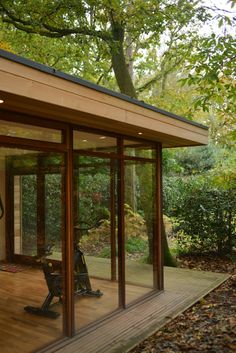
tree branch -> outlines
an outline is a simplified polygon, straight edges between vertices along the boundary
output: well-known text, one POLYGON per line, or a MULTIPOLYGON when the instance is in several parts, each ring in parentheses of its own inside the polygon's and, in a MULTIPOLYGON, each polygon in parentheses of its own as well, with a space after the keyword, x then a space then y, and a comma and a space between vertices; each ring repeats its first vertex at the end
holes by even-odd
POLYGON ((146 82, 141 86, 136 89, 138 93, 139 92, 143 92, 146 89, 153 85, 157 80, 161 79, 162 75, 163 74, 159 74, 159 73, 153 77, 148 81, 146 82))
POLYGON ((4 11, 6 15, 10 18, 11 18, 12 21, 15 21, 21 23, 23 25, 27 26, 31 24, 30 21, 26 21, 21 19, 18 17, 17 17, 6 8, 2 3, 2 2, 1 0, 0 7, 1 5, 0 10, 2 7, 3 11, 3 22, 9 22, 4 20, 8 20, 4 17, 4 11))
POLYGON ((235 11, 234 10, 230 11, 232 10, 228 10, 221 8, 217 7, 219 6, 214 5, 213 7, 207 6, 205 6, 203 7, 209 10, 215 11, 219 11, 230 14, 234 14, 235 11))
POLYGON ((110 32, 106 31, 101 31, 90 29, 88 27, 68 28, 61 29, 50 25, 46 23, 43 23, 42 25, 47 31, 51 33, 55 33, 59 35, 64 36, 72 34, 79 34, 91 36, 98 38, 99 38, 105 41, 109 41, 112 40, 112 36, 111 36, 110 32))
POLYGON ((110 33, 109 32, 92 30, 86 27, 74 28, 68 28, 60 29, 49 25, 44 23, 41 25, 46 29, 34 28, 33 27, 33 23, 30 23, 30 25, 25 25, 22 20, 18 21, 19 20, 15 21, 11 19, 3 18, 3 22, 8 23, 13 25, 18 29, 24 31, 28 33, 38 34, 44 36, 54 38, 59 38, 73 34, 77 34, 86 35, 94 37, 99 38, 107 42, 108 42, 112 41, 112 37, 110 33))
POLYGON ((97 81, 96 84, 99 85, 104 76, 109 73, 112 69, 112 64, 107 71, 108 72, 106 72, 102 74, 101 75, 97 81))
POLYGON ((110 32, 106 31, 101 31, 84 27, 66 28, 62 28, 55 27, 45 22, 39 23, 41 24, 36 24, 32 21, 27 21, 22 19, 18 17, 4 6, 1 1, 0 5, 3 13, 2 18, 3 22, 8 23, 14 25, 18 29, 24 31, 28 33, 38 34, 44 36, 54 38, 59 38, 73 34, 77 34, 86 35, 98 38, 108 42, 112 40, 112 36, 110 32), (5 13, 5 18, 4 16, 5 13))

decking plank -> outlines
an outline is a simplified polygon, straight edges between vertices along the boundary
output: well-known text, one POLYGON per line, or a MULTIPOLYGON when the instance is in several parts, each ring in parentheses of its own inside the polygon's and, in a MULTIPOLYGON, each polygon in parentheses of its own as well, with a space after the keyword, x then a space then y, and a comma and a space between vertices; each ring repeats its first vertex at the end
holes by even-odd
POLYGON ((45 352, 50 353, 54 352, 61 353, 78 353, 78 351, 85 353, 125 353, 145 338, 157 330, 166 323, 191 306, 223 282, 230 276, 223 274, 181 269, 171 269, 167 268, 165 272, 165 276, 166 290, 161 294, 153 297, 148 300, 110 318, 105 321, 100 325, 86 333, 79 335, 75 338, 52 350, 49 349, 45 352))

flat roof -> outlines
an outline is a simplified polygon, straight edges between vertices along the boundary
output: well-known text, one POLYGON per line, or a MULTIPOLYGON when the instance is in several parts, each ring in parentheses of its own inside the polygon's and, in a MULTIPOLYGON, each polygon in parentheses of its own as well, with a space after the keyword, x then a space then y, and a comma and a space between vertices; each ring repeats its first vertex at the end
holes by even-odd
MULTIPOLYGON (((140 129, 143 128, 145 132, 152 131, 157 133, 155 137, 168 146, 168 135, 170 138, 170 146, 201 145, 207 143, 207 127, 203 125, 166 111, 120 93, 113 91, 77 77, 62 72, 52 68, 3 50, 0 50, 0 57, 5 60, 0 66, 0 72, 3 77, 8 73, 8 82, 1 79, 0 86, 0 90, 4 97, 7 93, 10 97, 15 97, 15 103, 22 97, 22 103, 25 98, 25 105, 34 99, 41 102, 41 106, 48 104, 57 105, 59 110, 59 103, 62 110, 67 108, 72 110, 87 114, 87 119, 77 119, 80 124, 89 126, 100 127, 97 121, 90 118, 97 115, 96 109, 93 111, 86 108, 86 104, 82 105, 85 96, 92 102, 93 98, 91 94, 91 89, 94 93, 94 105, 103 103, 104 114, 102 112, 98 116, 107 120, 100 126, 103 128, 104 124, 109 128, 108 120, 115 120, 117 123, 117 132, 119 132, 119 124, 133 125, 140 129), (45 88, 54 87, 55 94, 59 93, 61 87, 61 100, 56 102, 53 96, 51 101, 42 98, 40 93, 33 97, 31 93, 26 89, 23 93, 20 81, 20 76, 25 79, 23 83, 29 85, 29 80, 42 84, 41 89, 45 86, 45 88), (197 133, 205 137, 200 139, 189 136, 179 136, 177 129, 181 127, 187 131, 197 133), (64 90, 65 101, 67 97, 72 99, 72 93, 77 105, 62 104, 64 90), (118 111, 112 111, 106 115, 108 104, 118 111), (16 67, 5 65, 6 60, 19 65, 16 67), (10 76, 15 82, 9 88, 9 82, 10 76), (51 81, 45 78, 45 74, 53 78, 51 81), (17 86, 17 81, 19 81, 19 90, 15 89, 13 85, 17 86), (78 87, 83 87, 88 90, 78 91, 78 87), (154 124, 154 120, 159 120, 159 130, 158 124, 154 124), (148 118, 152 118, 151 124, 148 125, 148 118), (35 74, 37 72, 43 73, 41 77, 35 74), (171 129, 176 125, 176 133, 171 129), (125 119, 121 118, 125 110, 125 119), (23 70, 23 66, 27 68, 27 72, 23 70), (59 79, 60 83, 55 81, 54 78, 59 79), (78 86, 76 91, 74 84, 78 86), (120 113, 121 117, 115 116, 120 113), (66 85, 67 81, 71 86, 66 85), (164 127, 165 122, 168 126, 164 127), (182 137, 182 143, 179 141, 182 137)), ((70 120, 68 114, 68 110, 66 122, 76 122, 76 119, 70 120)), ((154 140, 154 134, 152 137, 150 132, 146 137, 154 140)), ((10 109, 16 110, 11 106, 5 106, 10 109)), ((24 113, 24 108, 20 110, 24 113)), ((5 109, 2 105, 1 108, 5 109)))

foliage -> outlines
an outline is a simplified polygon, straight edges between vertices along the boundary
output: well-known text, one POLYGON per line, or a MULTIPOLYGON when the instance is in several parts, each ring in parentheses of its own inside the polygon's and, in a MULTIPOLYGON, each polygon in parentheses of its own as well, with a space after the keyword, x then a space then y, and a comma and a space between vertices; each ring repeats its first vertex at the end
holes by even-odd
POLYGON ((195 108, 200 107, 205 111, 209 111, 209 106, 213 103, 218 110, 222 110, 229 115, 234 115, 236 111, 235 105, 236 101, 236 80, 235 57, 236 45, 234 36, 229 34, 222 36, 217 36, 214 32, 211 36, 200 39, 194 53, 190 56, 188 65, 186 68, 189 73, 186 79, 181 81, 190 85, 194 84, 197 88, 198 92, 200 93, 195 101, 195 108))
POLYGON ((33 175, 26 175, 21 177, 22 193, 22 249, 24 254, 33 255, 37 255, 37 236, 36 238, 37 230, 37 217, 36 219, 37 214, 36 209, 37 211, 37 203, 36 196, 37 192, 36 187, 36 177, 33 175))
POLYGON ((61 252, 61 246, 63 227, 62 210, 63 210, 61 190, 62 188, 62 178, 60 174, 46 174, 45 177, 45 236, 45 240, 46 244, 54 243, 54 249, 61 252))
POLYGON ((131 237, 142 238, 146 238, 147 235, 147 231, 145 219, 137 212, 134 212, 130 206, 126 204, 125 205, 124 207, 125 211, 125 236, 126 240, 131 237))
MULTIPOLYGON (((49 0, 35 1, 31 0, 23 1, 0 0, 1 30, 0 40, 5 48, 9 48, 20 55, 27 56, 48 65, 83 77, 113 89, 119 88, 122 93, 139 98, 188 118, 197 118, 209 126, 212 139, 215 143, 232 147, 235 140, 235 123, 234 119, 235 107, 235 45, 233 32, 223 30, 221 34, 202 34, 200 28, 211 21, 219 23, 219 27, 226 26, 232 31, 235 19, 216 8, 204 7, 200 1, 177 0, 159 1, 113 1, 101 0, 97 1, 49 0)), ((197 150, 184 151, 182 155, 172 151, 165 153, 164 162, 168 153, 169 161, 165 166, 171 173, 188 175, 199 171, 206 172, 215 164, 215 153, 211 154, 211 150, 205 149, 202 153, 197 150)), ((107 190, 101 190, 105 201, 95 207, 90 197, 82 197, 82 209, 87 223, 98 225, 99 220, 105 218, 104 213, 107 208, 107 190), (88 214, 87 210, 91 211, 89 220, 88 214)), ((150 207, 142 208, 151 245, 151 232, 149 228, 150 207)), ((224 179, 230 180, 229 168, 217 178, 222 185, 224 179)), ((144 205, 150 201, 146 191, 149 187, 147 182, 142 196, 144 205)), ((88 192, 92 189, 95 194, 92 176, 89 180, 88 192)), ((175 193, 180 194, 179 190, 174 190, 172 196, 173 202, 175 193)), ((142 180, 145 173, 138 171, 142 180)))
POLYGON ((141 253, 148 252, 148 245, 147 240, 139 237, 131 237, 127 238, 125 246, 126 252, 129 254, 141 253))
POLYGON ((220 151, 212 144, 207 146, 201 147, 195 147, 178 149, 166 150, 164 154, 163 163, 165 176, 182 175, 191 175, 204 173, 214 167, 216 163, 217 155, 220 151))
MULTIPOLYGON (((140 254, 140 256, 144 253, 148 251, 148 243, 146 233, 146 229, 145 222, 141 215, 132 211, 129 205, 125 205, 125 232, 126 236, 125 241, 125 247, 127 255, 132 254, 140 254)), ((109 219, 101 219, 99 225, 89 230, 86 235, 81 238, 80 243, 81 247, 86 254, 101 257, 110 258, 111 254, 110 249, 111 225, 109 219)))
POLYGON ((75 223, 80 226, 82 234, 87 232, 89 230, 98 227, 102 219, 109 219, 110 215, 108 211, 110 207, 110 168, 106 159, 102 159, 94 157, 79 157, 75 156, 74 188, 77 190, 77 194, 75 212, 75 223))
POLYGON ((215 251, 221 254, 231 253, 236 244, 236 190, 235 185, 224 189, 217 186, 215 176, 205 176, 178 178, 178 177, 173 180, 166 180, 167 186, 165 189, 165 210, 167 215, 175 219, 174 229, 177 234, 177 238, 180 250, 192 252, 204 252, 215 251), (168 183, 171 183, 171 190, 168 186, 168 183), (173 194, 173 187, 175 191, 173 194))
MULTIPOLYGON (((160 66, 160 71, 168 75, 182 61, 183 53, 189 52, 191 47, 189 39, 194 31, 193 26, 206 21, 209 15, 198 0, 190 3, 188 0, 164 1, 149 0, 144 2, 139 0, 131 1, 109 1, 105 0, 93 1, 85 1, 63 0, 59 2, 54 0, 32 1, 20 1, 0 0, 0 13, 2 17, 2 27, 5 41, 14 42, 14 33, 20 30, 28 34, 36 44, 39 38, 33 35, 43 36, 49 39, 56 39, 62 49, 62 56, 56 45, 55 50, 56 55, 62 63, 69 55, 74 63, 74 67, 78 70, 80 65, 85 65, 91 80, 94 72, 96 81, 107 86, 111 77, 110 72, 112 67, 120 91, 133 97, 137 96, 137 85, 135 81, 140 81, 145 76, 151 76, 156 68, 157 48, 163 40, 162 35, 169 49, 165 51, 164 59, 160 66), (181 46, 187 41, 187 50, 181 46), (67 42, 60 41, 67 37, 67 42), (7 32, 14 32, 11 34, 5 36, 7 32), (66 50, 62 48, 64 42, 66 50)), ((142 91, 144 87, 148 88, 152 82, 159 80, 159 73, 154 73, 154 77, 148 78, 147 82, 140 82, 142 91)), ((49 49, 55 41, 47 42, 52 44, 46 46, 49 55, 52 56, 49 49)), ((69 70, 72 67, 68 61, 69 70)), ((17 50, 22 50, 19 45, 17 50)), ((82 72, 86 75, 86 69, 82 72)), ((40 59, 44 60, 42 55, 40 59)), ((57 64, 57 60, 53 59, 57 64)))
POLYGON ((195 111, 206 112, 205 118, 205 122, 210 128, 211 137, 217 142, 228 144, 230 140, 236 141, 235 134, 236 93, 236 81, 235 54, 236 50, 235 31, 235 1, 231 1, 231 10, 220 9, 215 6, 211 11, 214 20, 211 25, 219 28, 214 28, 210 33, 199 37, 195 44, 191 54, 187 59, 184 68, 182 71, 184 77, 179 78, 182 85, 186 84, 195 88, 195 94, 193 102, 193 107, 195 111))
MULTIPOLYGON (((45 233, 46 243, 54 242, 56 248, 60 251, 61 247, 62 226, 61 221, 61 178, 60 174, 46 174, 45 185, 45 233)), ((37 204, 36 175, 27 175, 21 176, 22 190, 22 217, 23 239, 23 247, 28 248, 31 253, 37 251, 37 204)))

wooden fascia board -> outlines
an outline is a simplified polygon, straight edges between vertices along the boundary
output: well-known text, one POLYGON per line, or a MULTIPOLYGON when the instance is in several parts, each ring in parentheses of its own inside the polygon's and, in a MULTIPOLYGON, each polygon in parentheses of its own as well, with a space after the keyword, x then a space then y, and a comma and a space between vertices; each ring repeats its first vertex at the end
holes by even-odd
MULTIPOLYGON (((1 72, 0 90, 16 95, 45 103, 54 105, 56 109, 64 108, 76 111, 74 112, 89 114, 90 116, 99 117, 105 119, 115 127, 114 122, 136 127, 142 129, 151 130, 153 134, 157 133, 167 135, 174 140, 179 140, 183 139, 185 144, 193 145, 200 144, 206 144, 208 134, 207 130, 195 125, 168 117, 161 114, 122 100, 94 90, 36 70, 32 68, 1 58, 1 64, 0 68, 1 72)), ((81 119, 78 113, 78 120, 73 122, 80 123, 81 119)))

